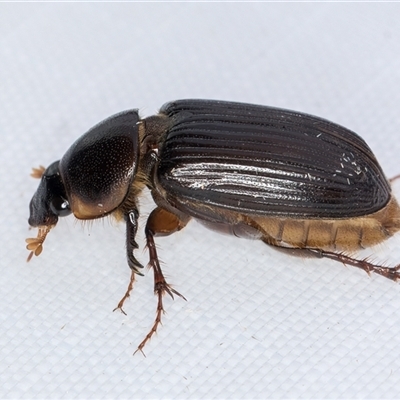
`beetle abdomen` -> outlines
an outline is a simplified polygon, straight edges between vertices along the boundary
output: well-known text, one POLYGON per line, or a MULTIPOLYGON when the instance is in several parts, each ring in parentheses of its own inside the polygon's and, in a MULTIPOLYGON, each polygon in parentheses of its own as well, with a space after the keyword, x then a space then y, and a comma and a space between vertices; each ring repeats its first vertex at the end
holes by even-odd
POLYGON ((186 212, 191 213, 185 205, 194 202, 211 205, 250 215, 285 216, 300 218, 347 218, 372 214, 385 206, 391 197, 390 186, 373 154, 365 142, 356 134, 340 126, 319 118, 291 111, 261 106, 216 101, 184 100, 166 104, 160 111, 176 121, 169 130, 160 151, 160 161, 157 174, 160 184, 179 202, 186 212))
POLYGON ((264 241, 273 245, 291 248, 310 248, 334 251, 355 251, 373 246, 385 240, 399 230, 400 226, 400 210, 397 202, 393 197, 388 204, 382 209, 376 213, 361 217, 356 217, 348 219, 302 219, 271 217, 254 217, 252 220, 260 230, 264 232, 264 241))

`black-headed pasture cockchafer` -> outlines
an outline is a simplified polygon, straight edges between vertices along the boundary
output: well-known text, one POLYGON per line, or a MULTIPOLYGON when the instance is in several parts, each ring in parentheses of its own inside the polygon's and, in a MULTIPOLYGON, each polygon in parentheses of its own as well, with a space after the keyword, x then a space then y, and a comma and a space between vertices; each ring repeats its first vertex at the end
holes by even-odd
POLYGON ((38 237, 27 240, 30 257, 41 253, 44 240, 59 218, 71 214, 80 220, 96 219, 111 215, 125 222, 127 260, 132 273, 128 289, 116 308, 121 309, 133 286, 135 276, 143 267, 135 257, 139 213, 138 198, 144 187, 149 188, 156 206, 146 221, 145 232, 151 267, 154 273, 154 289, 158 299, 156 318, 150 331, 139 346, 140 351, 158 328, 163 310, 162 297, 164 293, 182 296, 165 281, 157 255, 154 237, 168 235, 180 230, 193 218, 210 228, 242 238, 259 239, 269 245, 288 250, 293 254, 325 257, 397 280, 400 275, 398 266, 391 268, 353 257, 355 251, 378 244, 393 235, 400 227, 400 212, 398 203, 392 195, 391 186, 369 146, 354 132, 323 119, 298 112, 263 106, 211 100, 180 100, 165 104, 157 115, 141 119, 137 110, 129 110, 110 117, 89 130, 70 147, 62 158, 46 168, 34 169, 33 176, 42 179, 31 201, 29 224, 38 228, 38 237))

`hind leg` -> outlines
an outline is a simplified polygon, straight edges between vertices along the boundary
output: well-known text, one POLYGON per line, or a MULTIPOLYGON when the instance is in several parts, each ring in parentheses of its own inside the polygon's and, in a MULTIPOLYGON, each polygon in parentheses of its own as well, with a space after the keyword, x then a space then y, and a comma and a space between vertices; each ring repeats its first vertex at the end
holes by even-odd
POLYGON ((176 232, 184 228, 190 219, 189 217, 180 216, 180 217, 160 207, 155 208, 148 218, 145 230, 146 240, 150 258, 148 266, 153 269, 154 277, 154 292, 157 296, 158 300, 155 320, 151 329, 144 339, 139 345, 135 353, 140 350, 143 354, 143 349, 145 345, 151 338, 156 331, 159 324, 161 324, 161 317, 164 312, 163 303, 163 296, 165 293, 169 294, 173 299, 175 294, 185 300, 187 299, 169 285, 166 281, 162 271, 157 253, 154 238, 156 236, 166 236, 176 232))
POLYGON ((369 274, 372 272, 378 274, 394 281, 398 281, 400 278, 400 263, 394 267, 387 267, 369 262, 367 258, 361 259, 357 259, 346 255, 342 253, 338 253, 334 252, 321 250, 317 249, 305 249, 309 252, 321 257, 324 257, 341 262, 344 264, 353 266, 362 269, 369 274))
MULTIPOLYGON (((357 259, 340 252, 328 251, 320 249, 306 248, 292 248, 282 247, 274 243, 273 247, 277 250, 284 252, 284 253, 292 256, 305 257, 328 258, 343 263, 343 264, 353 266, 362 269, 369 274, 374 273, 378 274, 394 281, 398 281, 400 278, 400 263, 394 267, 387 267, 372 263, 367 258, 361 259, 357 259)), ((263 241, 267 244, 271 244, 266 241, 263 241)))

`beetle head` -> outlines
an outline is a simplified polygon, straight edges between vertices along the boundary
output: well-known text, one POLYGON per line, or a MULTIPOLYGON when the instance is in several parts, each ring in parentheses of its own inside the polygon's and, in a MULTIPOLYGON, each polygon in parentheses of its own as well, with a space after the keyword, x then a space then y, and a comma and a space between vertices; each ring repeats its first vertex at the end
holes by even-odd
POLYGON ((30 211, 29 224, 34 227, 39 227, 38 237, 34 239, 27 239, 29 249, 36 255, 40 254, 43 241, 49 231, 57 222, 59 217, 67 216, 72 212, 78 219, 93 219, 102 217, 112 212, 123 202, 128 193, 137 170, 139 159, 139 141, 138 126, 139 118, 137 110, 130 110, 115 115, 99 123, 76 141, 68 150, 60 161, 56 161, 45 170, 34 170, 34 176, 38 176, 43 171, 40 184, 30 203, 30 211))
POLYGON ((39 186, 30 203, 30 210, 29 225, 34 227, 41 226, 52 226, 56 224, 59 216, 65 216, 71 213, 68 200, 65 192, 65 188, 60 176, 59 169, 59 160, 51 164, 48 168, 44 170, 41 179, 39 186))

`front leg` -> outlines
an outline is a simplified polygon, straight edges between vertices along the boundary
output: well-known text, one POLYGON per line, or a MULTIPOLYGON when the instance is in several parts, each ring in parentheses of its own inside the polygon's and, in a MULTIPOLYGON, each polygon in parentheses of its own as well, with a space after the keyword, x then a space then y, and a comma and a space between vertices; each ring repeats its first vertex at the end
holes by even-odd
POLYGON ((126 244, 127 258, 128 264, 131 269, 131 276, 129 284, 126 292, 114 310, 119 309, 125 314, 122 307, 126 299, 130 296, 130 292, 132 291, 136 273, 143 276, 143 274, 138 270, 144 268, 135 257, 133 252, 139 247, 135 240, 136 235, 138 227, 138 220, 139 214, 137 209, 133 209, 127 213, 124 217, 126 222, 126 244))
POLYGON ((156 331, 158 326, 161 322, 161 317, 164 312, 162 298, 165 293, 167 293, 173 298, 174 294, 186 300, 185 297, 180 294, 167 283, 163 274, 158 257, 154 240, 154 236, 166 236, 183 229, 191 218, 187 216, 178 216, 158 206, 150 215, 147 221, 145 230, 146 240, 150 258, 148 266, 153 269, 154 275, 154 291, 158 298, 156 317, 151 329, 144 339, 140 344, 135 352, 140 351, 143 353, 143 348, 148 340, 150 340, 152 336, 156 331))

